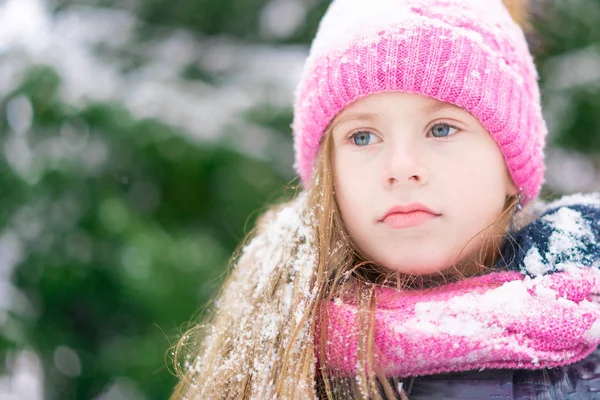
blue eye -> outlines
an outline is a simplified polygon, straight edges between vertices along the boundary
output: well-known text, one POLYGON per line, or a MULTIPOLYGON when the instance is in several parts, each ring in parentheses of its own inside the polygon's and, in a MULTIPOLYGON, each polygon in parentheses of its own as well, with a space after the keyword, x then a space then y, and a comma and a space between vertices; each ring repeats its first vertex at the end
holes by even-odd
POLYGON ((435 125, 431 128, 431 132, 432 136, 437 137, 446 137, 451 135, 457 132, 451 132, 451 130, 457 131, 459 130, 445 123, 440 123, 435 125))
POLYGON ((374 136, 372 133, 365 131, 360 131, 351 135, 350 139, 358 146, 365 146, 372 143, 371 142, 371 141, 374 136))

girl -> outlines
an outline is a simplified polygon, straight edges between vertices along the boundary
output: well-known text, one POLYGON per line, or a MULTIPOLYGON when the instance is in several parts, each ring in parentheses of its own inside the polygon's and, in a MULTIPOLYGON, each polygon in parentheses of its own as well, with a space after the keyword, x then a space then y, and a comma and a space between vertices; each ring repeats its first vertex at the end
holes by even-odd
POLYGON ((536 201, 543 179, 543 148, 547 130, 541 113, 537 74, 521 28, 515 21, 523 21, 524 5, 515 1, 505 4, 497 0, 334 0, 321 22, 297 91, 293 126, 297 168, 304 188, 288 203, 274 206, 260 218, 256 228, 234 258, 232 272, 215 302, 210 320, 186 333, 177 347, 181 379, 171 399, 352 399, 356 398, 465 399, 600 399, 600 354, 595 352, 600 340, 600 309, 596 296, 600 288, 600 195, 575 195, 547 204, 536 201))

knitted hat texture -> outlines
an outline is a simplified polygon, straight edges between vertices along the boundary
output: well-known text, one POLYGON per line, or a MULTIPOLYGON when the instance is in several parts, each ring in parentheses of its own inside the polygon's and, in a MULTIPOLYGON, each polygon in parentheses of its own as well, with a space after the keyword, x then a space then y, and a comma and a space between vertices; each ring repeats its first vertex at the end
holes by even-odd
POLYGON ((328 125, 339 112, 358 99, 377 92, 399 91, 417 93, 459 106, 477 117, 499 146, 514 182, 521 192, 525 204, 538 196, 543 180, 544 168, 543 151, 547 130, 542 114, 537 71, 522 30, 513 20, 501 0, 334 0, 322 19, 295 94, 293 129, 295 157, 294 166, 306 188, 310 186, 316 156, 328 125))

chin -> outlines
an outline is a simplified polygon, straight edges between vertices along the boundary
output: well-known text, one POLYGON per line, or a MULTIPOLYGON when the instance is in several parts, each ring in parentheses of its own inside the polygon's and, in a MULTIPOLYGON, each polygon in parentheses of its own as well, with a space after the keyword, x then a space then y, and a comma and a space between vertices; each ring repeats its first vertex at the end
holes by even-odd
POLYGON ((416 275, 428 275, 437 273, 447 269, 453 264, 449 261, 420 259, 418 260, 391 260, 387 262, 383 261, 381 265, 391 270, 405 274, 416 275))

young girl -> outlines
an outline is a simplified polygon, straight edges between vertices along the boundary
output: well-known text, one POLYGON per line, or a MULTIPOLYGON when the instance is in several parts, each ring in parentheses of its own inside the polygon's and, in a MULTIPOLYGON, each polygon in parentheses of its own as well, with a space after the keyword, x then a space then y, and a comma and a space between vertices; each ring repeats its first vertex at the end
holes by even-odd
POLYGON ((546 127, 541 113, 537 74, 521 28, 525 8, 522 2, 494 0, 334 0, 321 23, 297 91, 293 126, 297 168, 304 188, 288 203, 274 206, 260 218, 256 228, 234 258, 232 272, 214 303, 212 317, 185 334, 176 349, 182 378, 171 399, 393 399, 600 399, 600 307, 596 296, 600 288, 600 195, 574 195, 546 204, 536 200, 543 180, 546 127))

